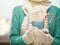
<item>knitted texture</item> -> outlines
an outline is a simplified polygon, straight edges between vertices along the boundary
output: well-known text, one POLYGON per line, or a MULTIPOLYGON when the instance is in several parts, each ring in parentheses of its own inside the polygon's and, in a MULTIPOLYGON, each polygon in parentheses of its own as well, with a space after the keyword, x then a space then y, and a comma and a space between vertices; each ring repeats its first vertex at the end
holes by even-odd
MULTIPOLYGON (((36 22, 43 21, 43 18, 47 12, 47 10, 50 6, 48 6, 47 7, 43 5, 39 5, 39 6, 32 7, 31 5, 30 6, 27 6, 27 4, 21 8, 23 8, 23 10, 25 12, 26 15, 25 17, 22 24, 22 27, 21 27, 21 35, 23 35, 28 30, 29 25, 33 25, 31 24, 32 23, 32 21, 36 21, 36 22)), ((46 42, 48 42, 47 44, 44 44, 44 45, 49 45, 50 43, 52 43, 53 39, 50 34, 47 34, 48 36, 47 37, 50 37, 49 40, 50 40, 50 42, 48 42, 48 40, 46 42)), ((42 36, 43 34, 40 34, 40 39, 37 37, 37 40, 40 40, 40 45, 42 45, 42 40, 46 39, 46 38, 42 38, 42 36), (41 39, 43 39, 41 40, 41 39)), ((48 28, 48 24, 47 24, 47 17, 46 20, 44 21, 45 22, 44 29, 46 29, 48 31, 47 27, 48 28)), ((38 42, 36 40, 34 40, 34 43, 32 45, 39 45, 38 42), (37 44, 34 44, 37 43, 37 44), (35 41, 36 41, 36 42, 35 41)), ((39 30, 37 29, 37 30, 39 30)), ((40 29, 41 30, 41 29, 40 29)), ((42 29, 43 30, 43 29, 42 29)), ((44 42, 44 41, 43 41, 44 42)))

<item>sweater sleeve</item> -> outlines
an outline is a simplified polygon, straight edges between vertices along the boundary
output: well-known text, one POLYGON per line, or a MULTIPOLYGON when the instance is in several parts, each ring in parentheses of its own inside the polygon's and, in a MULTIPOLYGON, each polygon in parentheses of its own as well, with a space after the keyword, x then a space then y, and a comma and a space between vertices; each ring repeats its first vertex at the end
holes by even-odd
POLYGON ((20 26, 21 28, 20 23, 20 21, 21 17, 20 19, 21 14, 20 16, 21 7, 15 7, 13 11, 13 13, 11 25, 10 34, 10 39, 9 37, 10 41, 10 44, 13 45, 26 45, 23 40, 21 35, 20 34, 20 26))
POLYGON ((55 29, 55 33, 54 40, 52 44, 53 45, 60 45, 60 11, 59 11, 56 16, 56 22, 55 26, 56 24, 55 29))

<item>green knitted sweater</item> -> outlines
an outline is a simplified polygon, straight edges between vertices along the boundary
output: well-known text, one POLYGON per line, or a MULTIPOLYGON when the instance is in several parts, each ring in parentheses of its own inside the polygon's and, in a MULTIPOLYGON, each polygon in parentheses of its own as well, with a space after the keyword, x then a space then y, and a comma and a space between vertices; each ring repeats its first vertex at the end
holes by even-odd
MULTIPOLYGON (((14 8, 13 13, 11 26, 10 33, 10 39, 9 37, 10 41, 10 45, 26 45, 24 42, 20 33, 21 25, 25 16, 24 12, 23 11, 21 6, 18 6, 14 8)), ((50 12, 54 14, 54 20, 53 20, 51 24, 50 22, 51 16, 49 14, 48 19, 49 31, 49 32, 51 35, 52 37, 53 35, 54 40, 52 44, 50 45, 60 45, 60 9, 57 7, 52 5, 47 11, 48 12, 50 12)))

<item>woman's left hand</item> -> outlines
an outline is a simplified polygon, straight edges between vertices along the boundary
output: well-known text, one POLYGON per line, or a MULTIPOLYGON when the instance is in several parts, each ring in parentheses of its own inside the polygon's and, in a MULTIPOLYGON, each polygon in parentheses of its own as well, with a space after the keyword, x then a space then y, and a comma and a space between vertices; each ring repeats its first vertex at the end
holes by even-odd
POLYGON ((48 29, 43 29, 41 30, 35 27, 33 28, 35 28, 33 32, 34 32, 33 35, 34 33, 34 38, 33 39, 34 43, 32 44, 37 45, 44 45, 42 44, 46 45, 50 45, 53 41, 53 38, 49 33, 48 29))
POLYGON ((46 45, 50 45, 53 41, 53 38, 49 33, 48 29, 42 29, 42 32, 40 32, 41 34, 42 43, 46 45))

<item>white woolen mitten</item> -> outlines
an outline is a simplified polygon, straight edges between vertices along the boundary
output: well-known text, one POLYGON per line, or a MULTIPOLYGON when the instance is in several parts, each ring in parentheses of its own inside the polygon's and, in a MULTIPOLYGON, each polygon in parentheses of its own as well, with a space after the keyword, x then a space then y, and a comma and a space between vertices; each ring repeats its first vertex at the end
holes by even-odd
POLYGON ((27 30, 23 36, 22 37, 23 41, 27 44, 31 44, 33 42, 32 35, 33 37, 32 33, 32 30, 27 30))
MULTIPOLYGON (((41 36, 42 34, 41 38, 42 36, 42 40, 43 44, 48 45, 50 45, 53 41, 54 40, 52 36, 49 34, 47 30, 44 32, 42 30, 41 36)), ((45 30, 44 28, 43 30, 45 30)))
POLYGON ((33 41, 34 34, 33 33, 34 28, 33 28, 31 24, 29 27, 29 30, 26 31, 22 37, 23 41, 27 44, 31 44, 33 41))

